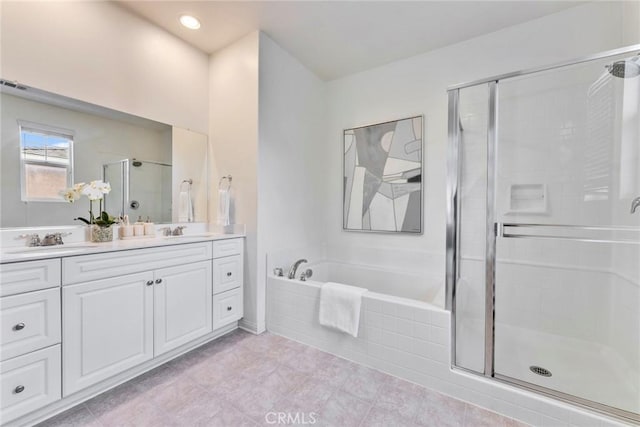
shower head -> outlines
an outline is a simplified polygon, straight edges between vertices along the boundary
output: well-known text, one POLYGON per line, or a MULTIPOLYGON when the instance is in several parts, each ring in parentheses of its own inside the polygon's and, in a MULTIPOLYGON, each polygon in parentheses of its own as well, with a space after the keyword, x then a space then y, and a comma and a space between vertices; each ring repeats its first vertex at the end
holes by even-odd
POLYGON ((138 160, 133 159, 132 164, 134 167, 138 167, 142 166, 142 162, 138 160))
POLYGON ((622 78, 632 78, 636 77, 640 75, 640 55, 635 57, 617 61, 610 65, 607 65, 606 67, 609 73, 615 77, 622 78))

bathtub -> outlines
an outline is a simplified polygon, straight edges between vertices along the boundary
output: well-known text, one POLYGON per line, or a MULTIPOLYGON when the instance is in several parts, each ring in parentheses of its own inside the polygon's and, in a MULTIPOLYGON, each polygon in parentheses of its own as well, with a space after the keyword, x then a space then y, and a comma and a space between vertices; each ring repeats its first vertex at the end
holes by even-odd
POLYGON ((415 382, 417 378, 443 378, 448 375, 450 364, 450 314, 443 309, 444 287, 442 279, 422 274, 380 269, 376 267, 329 261, 301 265, 297 275, 310 268, 313 272, 312 277, 304 281, 271 275, 267 276, 267 329, 271 332, 293 339, 339 356, 415 382), (323 283, 329 281, 368 288, 368 292, 363 295, 360 326, 358 337, 353 337, 332 329, 321 326, 318 321, 320 290, 323 283))
POLYGON ((374 297, 380 299, 387 297, 392 297, 413 300, 427 303, 444 309, 444 284, 441 279, 424 273, 414 273, 388 269, 376 268, 370 266, 330 261, 316 263, 304 264, 299 268, 297 276, 299 277, 301 272, 311 269, 313 274, 309 280, 320 283, 331 282, 342 283, 365 288, 369 290, 369 297, 374 297))

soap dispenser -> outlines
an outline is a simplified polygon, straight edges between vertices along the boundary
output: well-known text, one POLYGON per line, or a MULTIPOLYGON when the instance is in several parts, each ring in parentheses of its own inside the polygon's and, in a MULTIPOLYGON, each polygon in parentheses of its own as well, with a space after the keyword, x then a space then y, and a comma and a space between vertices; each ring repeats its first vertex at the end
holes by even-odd
POLYGON ((150 221, 150 217, 148 216, 146 221, 144 224, 144 235, 147 236, 154 237, 155 235, 155 225, 154 223, 150 221))
POLYGON ((135 222, 133 226, 134 236, 143 236, 144 234, 144 223, 141 216, 139 216, 137 221, 135 222))
POLYGON ((134 232, 133 227, 129 222, 129 218, 128 215, 124 215, 122 224, 120 225, 119 230, 119 234, 121 239, 124 238, 128 238, 132 237, 134 232))

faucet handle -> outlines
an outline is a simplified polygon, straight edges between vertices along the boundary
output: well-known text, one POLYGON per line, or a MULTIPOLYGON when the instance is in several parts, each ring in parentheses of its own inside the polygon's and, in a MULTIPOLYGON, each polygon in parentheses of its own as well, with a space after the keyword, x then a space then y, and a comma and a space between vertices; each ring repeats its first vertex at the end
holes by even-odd
POLYGON ((72 234, 72 232, 56 232, 58 233, 54 233, 54 237, 56 245, 60 245, 64 244, 62 237, 64 237, 68 236, 72 234))
POLYGON ((187 227, 185 226, 177 226, 174 230, 172 234, 175 236, 179 236, 183 235, 183 229, 187 227))
POLYGON ((36 233, 32 233, 34 234, 24 234, 17 236, 20 238, 30 239, 29 242, 28 246, 32 247, 36 246, 40 246, 41 242, 40 236, 36 233))

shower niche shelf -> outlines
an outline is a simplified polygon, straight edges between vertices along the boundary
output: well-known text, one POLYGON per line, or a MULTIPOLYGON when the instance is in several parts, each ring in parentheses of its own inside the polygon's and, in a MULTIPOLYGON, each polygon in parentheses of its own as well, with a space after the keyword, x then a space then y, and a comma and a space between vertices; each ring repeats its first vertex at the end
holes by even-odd
POLYGON ((508 208, 506 214, 512 215, 521 214, 548 214, 548 205, 547 184, 511 184, 509 187, 508 208))

